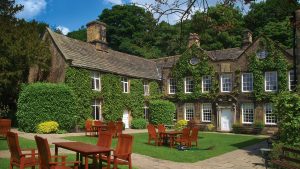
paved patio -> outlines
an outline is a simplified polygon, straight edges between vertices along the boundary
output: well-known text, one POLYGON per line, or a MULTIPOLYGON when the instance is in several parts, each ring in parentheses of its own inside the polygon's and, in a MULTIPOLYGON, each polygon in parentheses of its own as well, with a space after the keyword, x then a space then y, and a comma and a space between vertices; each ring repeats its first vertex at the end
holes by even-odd
MULTIPOLYGON (((133 165, 139 169, 189 169, 193 168, 202 169, 264 169, 262 158, 260 156, 259 148, 265 147, 267 146, 265 142, 257 144, 230 152, 226 153, 222 155, 205 160, 194 163, 181 163, 164 160, 157 159, 147 156, 133 153, 132 159, 133 165)), ((77 136, 84 135, 84 133, 69 133, 67 134, 41 134, 41 136, 47 138, 50 145, 53 142, 61 142, 68 141, 61 137, 70 136, 77 136)), ((18 133, 20 137, 22 137, 33 140, 35 133, 28 133, 20 132, 14 128, 13 131, 18 133)), ((126 129, 124 133, 137 133, 148 132, 145 130, 140 130, 126 129)), ((0 151, 0 158, 9 158, 9 151, 0 151)), ((75 153, 70 151, 59 149, 59 152, 66 154, 71 153, 75 153)), ((52 153, 54 153, 54 148, 51 148, 52 153)))

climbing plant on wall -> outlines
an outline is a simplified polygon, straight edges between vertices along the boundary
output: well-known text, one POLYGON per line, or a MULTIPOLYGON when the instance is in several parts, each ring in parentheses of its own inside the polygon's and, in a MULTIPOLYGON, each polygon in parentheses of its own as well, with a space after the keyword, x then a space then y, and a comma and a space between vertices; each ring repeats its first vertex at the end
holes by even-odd
POLYGON ((263 50, 267 51, 267 54, 266 58, 261 58, 261 59, 256 56, 256 53, 251 54, 249 57, 249 62, 248 68, 249 66, 249 71, 253 73, 253 78, 254 82, 253 87, 253 95, 257 101, 266 100, 264 99, 269 100, 279 92, 279 93, 283 91, 288 91, 288 70, 292 68, 292 65, 288 64, 286 57, 283 53, 273 42, 266 38, 261 38, 259 42, 259 46, 258 51, 263 50), (265 92, 265 84, 264 80, 265 72, 268 71, 276 71, 277 73, 278 85, 278 92, 265 92))
POLYGON ((177 90, 176 95, 179 100, 190 100, 198 98, 206 98, 210 99, 214 97, 215 97, 216 94, 218 89, 218 81, 213 67, 214 66, 209 63, 209 56, 200 48, 195 45, 192 46, 192 47, 187 50, 181 55, 179 60, 177 62, 172 71, 172 76, 176 79, 177 83, 177 90), (211 91, 207 93, 203 93, 202 90, 202 77, 204 76, 207 75, 211 76, 212 83, 211 90, 211 91), (193 93, 190 93, 186 94, 184 90, 184 77, 193 77, 194 86, 194 90, 193 93), (198 59, 197 64, 191 64, 190 61, 193 57, 198 59))

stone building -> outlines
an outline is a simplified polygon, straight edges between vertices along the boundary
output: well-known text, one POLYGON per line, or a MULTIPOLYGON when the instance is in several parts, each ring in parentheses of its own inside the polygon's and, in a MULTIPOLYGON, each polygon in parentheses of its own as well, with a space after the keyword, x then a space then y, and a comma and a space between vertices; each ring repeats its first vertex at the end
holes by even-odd
MULTIPOLYGON (((261 44, 263 38, 259 38, 253 41, 251 31, 245 31, 241 47, 210 51, 205 51, 201 49, 201 38, 196 34, 190 34, 188 48, 196 48, 208 57, 208 62, 213 68, 213 76, 218 85, 217 89, 211 97, 202 97, 201 93, 209 96, 213 83, 211 75, 202 75, 200 81, 194 81, 194 77, 187 73, 182 79, 175 79, 172 75, 177 63, 182 59, 182 55, 173 56, 150 60, 120 52, 108 48, 106 40, 106 24, 96 21, 87 24, 87 42, 83 42, 55 33, 48 28, 44 39, 50 42, 50 49, 52 54, 51 63, 51 68, 47 75, 37 67, 32 67, 30 70, 29 82, 38 81, 46 77, 47 81, 55 83, 65 82, 66 68, 74 67, 91 71, 91 90, 101 91, 101 74, 109 73, 121 76, 120 83, 123 89, 123 93, 130 93, 130 80, 136 78, 144 80, 144 94, 149 96, 149 82, 154 81, 158 83, 164 99, 168 99, 176 104, 176 114, 173 120, 192 120, 199 125, 204 127, 212 123, 216 130, 228 132, 232 130, 232 125, 238 123, 242 125, 251 127, 256 122, 264 123, 266 132, 276 130, 276 119, 272 112, 272 104, 270 99, 265 99, 257 100, 253 93, 255 86, 255 75, 249 68, 250 56, 255 55, 259 61, 266 59, 271 52, 266 49, 261 44), (198 92, 200 97, 194 97, 191 99, 178 99, 177 94, 178 88, 177 84, 181 80, 184 85, 182 90, 184 95, 191 95, 195 92, 198 92), (200 91, 196 91, 196 82, 200 83, 200 91)), ((278 80, 282 75, 274 69, 262 71, 263 81, 263 93, 277 93, 280 87, 278 80)), ((102 104, 105 104, 105 97, 98 100, 94 100, 92 105, 93 109, 92 115, 97 119, 102 119, 102 104)), ((278 53, 283 56, 287 64, 294 65, 292 50, 284 50, 274 43, 278 53)), ((295 85, 295 73, 290 66, 286 73, 288 88, 291 92, 295 85)), ((125 109, 123 113, 123 121, 128 128, 132 117, 130 110, 125 109)), ((202 59, 197 56, 192 56, 188 61, 188 67, 197 66, 202 59)), ((144 109, 146 118, 148 111, 147 104, 146 103, 144 109)))

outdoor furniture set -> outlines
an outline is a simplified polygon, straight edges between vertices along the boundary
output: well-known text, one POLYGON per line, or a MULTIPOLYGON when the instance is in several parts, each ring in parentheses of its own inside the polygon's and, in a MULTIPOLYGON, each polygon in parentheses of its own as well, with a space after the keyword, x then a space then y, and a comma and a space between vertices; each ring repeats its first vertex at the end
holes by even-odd
POLYGON ((157 127, 158 131, 156 133, 156 129, 154 125, 150 124, 147 126, 148 132, 148 144, 150 144, 150 141, 153 140, 155 141, 155 145, 162 145, 162 143, 166 143, 165 144, 169 143, 170 148, 172 148, 176 142, 180 144, 180 146, 184 145, 188 147, 191 147, 193 142, 195 142, 197 147, 198 143, 198 133, 199 129, 195 127, 191 129, 189 128, 185 128, 181 131, 166 131, 166 129, 164 125, 163 124, 159 124, 157 127))
POLYGON ((114 169, 117 169, 117 165, 128 165, 130 169, 132 168, 131 156, 132 152, 133 136, 125 134, 120 134, 118 137, 118 142, 116 148, 114 149, 111 148, 112 139, 113 135, 106 131, 99 132, 97 145, 88 144, 80 142, 59 142, 53 143, 55 146, 55 155, 51 156, 49 145, 47 139, 39 136, 35 136, 38 152, 34 149, 28 149, 29 153, 22 153, 25 151, 20 149, 18 137, 17 133, 9 132, 7 134, 7 140, 9 148, 11 154, 10 163, 10 168, 13 168, 13 166, 17 166, 21 169, 28 167, 36 168, 34 167, 38 164, 40 169, 67 169, 72 168, 67 165, 73 165, 73 169, 82 168, 88 169, 89 167, 88 160, 89 158, 93 159, 93 168, 96 168, 99 160, 99 168, 102 168, 102 161, 107 161, 107 167, 105 168, 110 168, 110 164, 112 160, 114 165, 114 169), (71 162, 66 160, 67 156, 58 156, 58 148, 62 148, 76 152, 76 161, 71 162), (83 165, 83 157, 85 158, 83 165), (110 153, 113 152, 113 155, 110 153))
POLYGON ((86 120, 85 125, 85 135, 96 136, 98 135, 99 131, 110 131, 108 132, 112 133, 113 137, 117 137, 118 135, 122 134, 123 126, 123 122, 119 121, 115 122, 110 122, 106 123, 99 120, 86 120))

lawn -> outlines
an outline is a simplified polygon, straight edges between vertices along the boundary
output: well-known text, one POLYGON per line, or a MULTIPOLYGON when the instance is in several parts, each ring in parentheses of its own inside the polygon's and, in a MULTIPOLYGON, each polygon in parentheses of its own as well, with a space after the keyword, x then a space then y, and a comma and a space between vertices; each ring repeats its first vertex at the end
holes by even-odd
MULTIPOLYGON (((19 137, 19 139, 20 147, 24 149, 25 148, 36 148, 36 144, 34 140, 24 139, 26 138, 19 137)), ((7 140, 4 139, 0 139, 0 150, 8 150, 7 140)))
MULTIPOLYGON (((173 161, 178 162, 185 162, 190 163, 195 162, 207 159, 216 156, 238 149, 260 142, 265 139, 257 136, 253 136, 233 134, 214 133, 210 133, 200 132, 198 138, 198 147, 193 146, 192 150, 184 151, 179 151, 174 148, 170 149, 169 147, 165 146, 160 146, 148 145, 147 142, 148 138, 148 134, 146 133, 133 134, 134 138, 133 152, 139 154, 150 156, 155 158, 173 161)), ((97 137, 78 136, 64 137, 68 140, 84 142, 92 144, 96 144, 97 140, 97 137)), ((112 147, 115 147, 117 139, 114 139, 112 147)))

